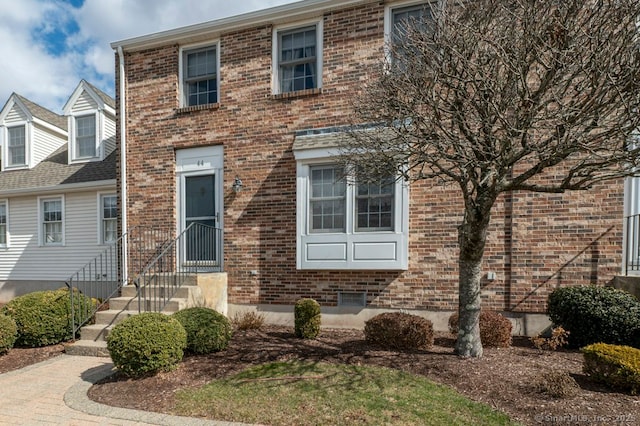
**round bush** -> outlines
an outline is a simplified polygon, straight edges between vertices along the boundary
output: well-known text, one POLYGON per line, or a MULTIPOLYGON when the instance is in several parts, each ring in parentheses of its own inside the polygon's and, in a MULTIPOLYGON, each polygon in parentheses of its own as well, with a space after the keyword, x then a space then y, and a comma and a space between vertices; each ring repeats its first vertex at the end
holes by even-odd
POLYGON ((420 349, 421 350, 427 349, 433 345, 434 339, 432 322, 420 316, 397 312, 390 312, 377 315, 365 322, 364 332, 366 341, 387 349, 408 350, 420 349))
POLYGON ((308 339, 312 339, 318 336, 320 331, 321 317, 320 305, 313 299, 299 299, 295 304, 294 311, 295 333, 297 337, 308 339))
MULTIPOLYGON (((481 311, 479 320, 480 334, 481 342, 483 346, 492 347, 501 347, 503 348, 510 347, 512 342, 512 323, 498 312, 490 311, 481 311)), ((448 323, 450 332, 458 334, 459 314, 455 313, 450 316, 448 323)))
MULTIPOLYGON (((15 298, 8 303, 2 308, 2 312, 12 318, 16 323, 18 335, 15 346, 37 347, 57 344, 72 338, 71 323, 71 303, 68 288, 63 288, 52 291, 41 291, 29 293, 15 298)), ((77 317, 86 317, 96 305, 91 299, 74 290, 74 308, 77 317)))
POLYGON ((212 309, 203 307, 192 307, 176 312, 172 316, 181 323, 186 332, 187 340, 187 345, 186 350, 191 353, 198 354, 205 354, 220 351, 226 348, 233 333, 231 323, 225 316, 212 309))
POLYGON ((605 343, 619 345, 625 345, 640 348, 640 302, 629 293, 609 287, 582 286, 580 287, 565 287, 556 289, 549 295, 548 306, 548 313, 552 322, 557 326, 561 326, 570 333, 568 339, 569 347, 581 347, 594 343, 605 343))
POLYGON ((14 345, 17 338, 17 327, 15 321, 10 317, 4 314, 0 314, 0 354, 3 354, 9 351, 14 345))
POLYGON ((183 357, 187 342, 186 332, 178 320, 168 315, 152 312, 146 312, 128 318, 114 326, 107 338, 107 348, 114 365, 124 374, 131 377, 139 377, 156 373, 162 371, 170 371, 176 368, 183 357))

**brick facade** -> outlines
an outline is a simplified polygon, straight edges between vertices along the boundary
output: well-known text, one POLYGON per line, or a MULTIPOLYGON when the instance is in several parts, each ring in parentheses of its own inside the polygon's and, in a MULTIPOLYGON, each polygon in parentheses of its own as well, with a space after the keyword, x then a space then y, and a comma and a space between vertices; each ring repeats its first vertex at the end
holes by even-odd
MULTIPOLYGON (((273 97, 271 83, 273 25, 267 24, 220 34, 220 102, 207 108, 179 108, 179 44, 173 44, 125 53, 127 126, 128 226, 164 223, 176 227, 176 180, 175 151, 184 148, 215 145, 224 145, 224 257, 230 303, 289 305, 302 297, 313 297, 325 306, 337 305, 337 291, 366 291, 369 307, 415 309, 436 311, 457 309, 457 227, 463 210, 455 187, 444 187, 431 182, 416 183, 410 188, 409 235, 409 269, 405 271, 296 271, 296 164, 292 150, 295 131, 351 124, 350 103, 383 57, 384 2, 366 1, 358 5, 323 12, 324 43, 322 89, 305 96, 273 97), (235 176, 241 177, 245 189, 237 194, 230 189, 235 176)), ((497 273, 494 281, 483 280, 483 306, 503 311, 544 312, 548 292, 558 286, 609 282, 620 269, 622 250, 623 185, 620 181, 599 186, 588 192, 549 195, 518 193, 503 195, 495 206, 483 270, 497 273)))

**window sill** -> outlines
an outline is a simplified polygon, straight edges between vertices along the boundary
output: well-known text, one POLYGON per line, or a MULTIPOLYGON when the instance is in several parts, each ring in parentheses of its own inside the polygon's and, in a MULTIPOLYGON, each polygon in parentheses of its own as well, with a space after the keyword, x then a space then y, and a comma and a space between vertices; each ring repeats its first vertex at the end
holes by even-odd
POLYGON ((282 100, 300 98, 310 96, 318 95, 322 93, 322 88, 315 88, 313 89, 309 89, 290 92, 275 94, 271 95, 272 100, 282 100))
POLYGON ((197 111, 210 110, 215 110, 219 109, 220 105, 219 101, 218 103, 191 106, 178 108, 176 109, 176 113, 179 114, 183 114, 197 111))

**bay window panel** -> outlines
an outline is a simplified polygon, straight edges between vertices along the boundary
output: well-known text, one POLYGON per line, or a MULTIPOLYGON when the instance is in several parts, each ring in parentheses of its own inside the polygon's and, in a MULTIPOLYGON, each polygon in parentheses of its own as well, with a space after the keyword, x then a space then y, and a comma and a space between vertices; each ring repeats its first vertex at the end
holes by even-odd
POLYGON ((310 210, 311 214, 310 223, 312 232, 344 232, 345 228, 345 223, 346 183, 342 176, 342 170, 334 166, 325 166, 311 168, 311 185, 310 210))

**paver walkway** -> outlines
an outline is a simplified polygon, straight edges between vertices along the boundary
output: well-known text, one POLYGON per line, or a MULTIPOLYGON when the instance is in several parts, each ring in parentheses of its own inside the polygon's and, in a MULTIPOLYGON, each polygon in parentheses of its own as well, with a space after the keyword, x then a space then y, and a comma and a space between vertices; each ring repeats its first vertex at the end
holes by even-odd
POLYGON ((232 423, 211 421, 112 407, 96 403, 88 399, 87 392, 94 382, 110 374, 113 367, 109 358, 62 355, 52 359, 11 372, 0 375, 0 425, 220 425, 232 425, 232 423))

